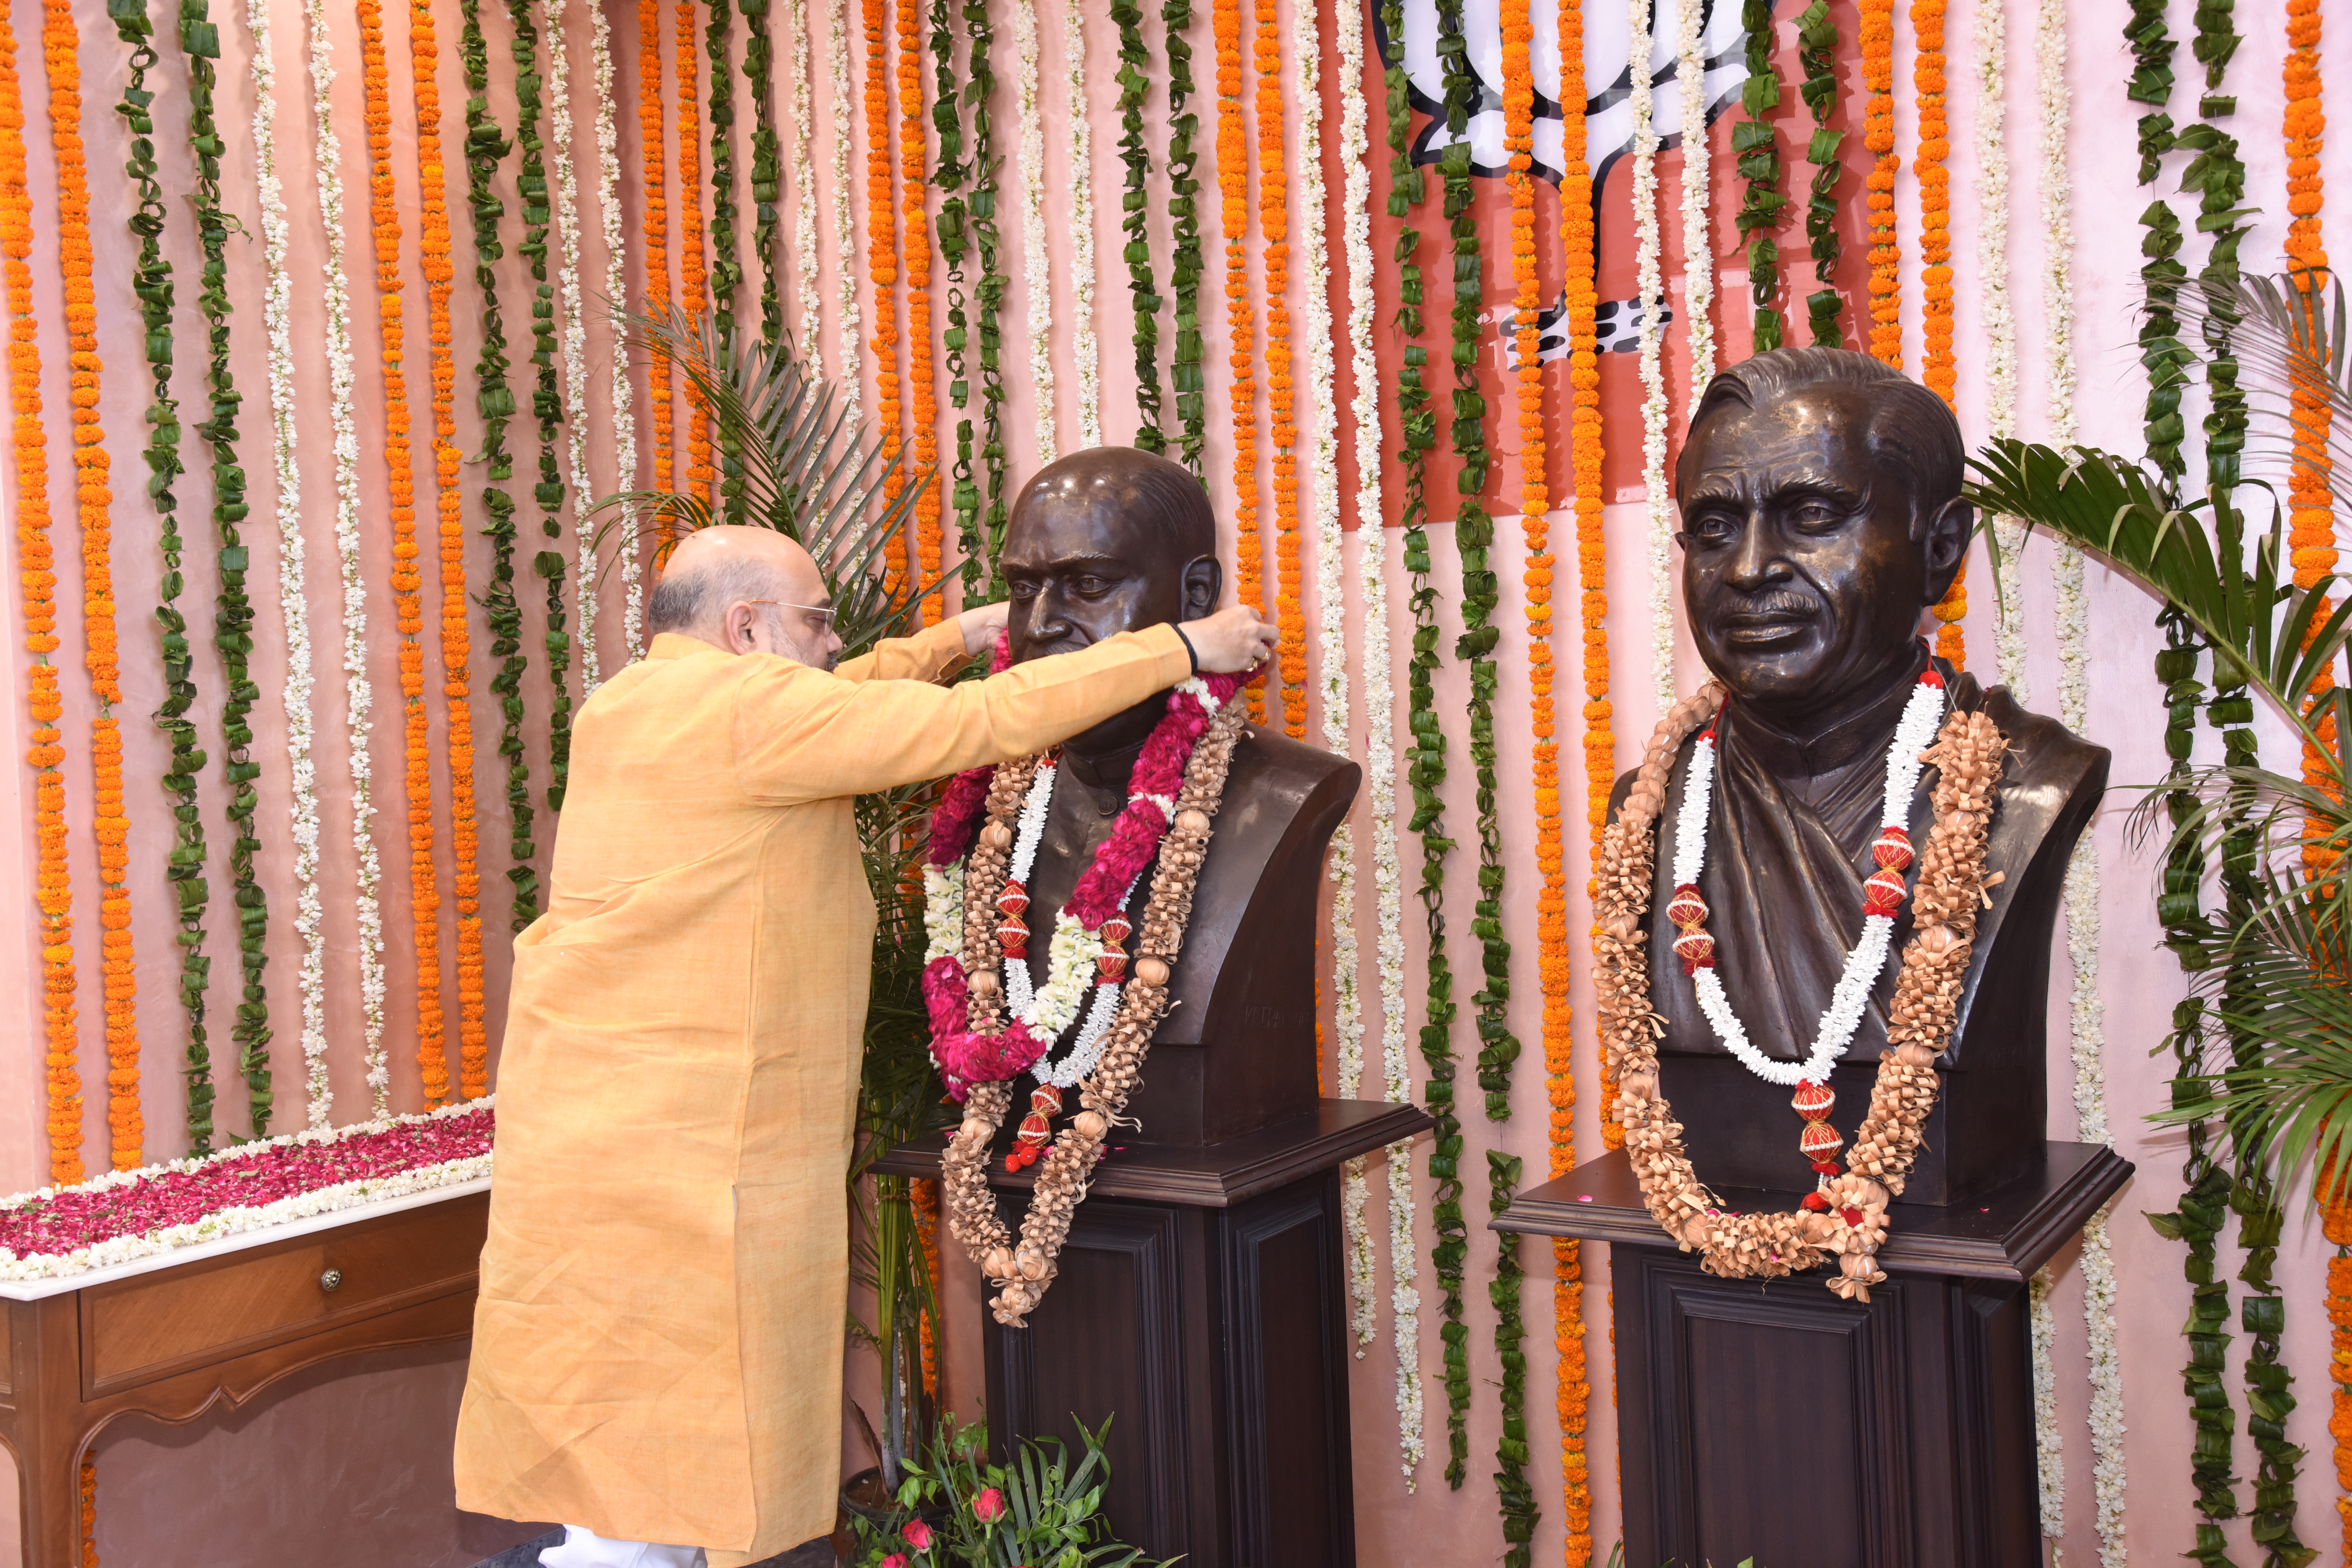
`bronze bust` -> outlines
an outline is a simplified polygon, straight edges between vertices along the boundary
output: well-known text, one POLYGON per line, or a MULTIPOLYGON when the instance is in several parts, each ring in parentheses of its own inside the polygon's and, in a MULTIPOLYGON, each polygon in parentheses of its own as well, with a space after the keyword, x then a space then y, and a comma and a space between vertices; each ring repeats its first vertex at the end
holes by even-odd
MULTIPOLYGON (((1324 850, 1358 790, 1361 770, 1349 761, 1255 725, 1236 750, 1163 1020, 1128 1113, 1140 1121, 1139 1139, 1160 1144, 1213 1144, 1313 1109, 1318 1094, 1315 1036, 1316 930, 1324 850)), ((1009 643, 1013 662, 1076 649, 1122 631, 1202 617, 1216 607, 1223 589, 1214 518, 1201 483, 1180 464, 1130 447, 1100 447, 1076 453, 1042 469, 1019 494, 999 563, 1010 589, 1009 643)), ((1166 701, 1159 696, 1068 740, 1028 889, 1034 908, 1059 908, 1125 805, 1128 773, 1166 701)), ((1027 959, 1042 984, 1049 954, 1041 942, 1027 959)), ((1149 878, 1132 897, 1128 914, 1139 924, 1149 878)))
MULTIPOLYGON (((1907 696, 1932 657, 1919 634, 1923 615, 1951 585, 1971 531, 1972 509, 1959 498, 1964 449, 1956 418, 1937 395, 1864 353, 1812 347, 1773 350, 1717 374, 1696 408, 1676 472, 1685 612, 1703 661, 1730 693, 1717 726, 1717 770, 1701 882, 1724 987, 1759 1051, 1776 1059, 1802 1060, 1857 937, 1890 742, 1907 696)), ((1980 922, 1953 1040, 1937 1063, 1945 1081, 1904 1202, 1953 1205, 2027 1173, 2044 1138, 2046 999, 2053 931, 2068 859, 2105 787, 2109 754, 1937 659, 1952 705, 1992 717, 2011 751, 1990 836, 1988 868, 2000 876, 1980 922)), ((1649 939, 1653 1004, 1665 1021, 1660 1076, 1702 1181, 1717 1188, 1810 1188, 1788 1090, 1754 1077, 1719 1044, 1673 950, 1669 878, 1659 878, 1649 939)), ((1849 1138, 1866 1109, 1896 970, 1888 963, 1854 1039, 1830 1077, 1838 1100, 1832 1124, 1849 1138)), ((1660 827, 1659 865, 1670 864, 1692 742, 1673 771, 1660 827)), ((1933 771, 1915 793, 1910 832, 1925 842, 1933 771)), ((1896 951, 1910 933, 1907 912, 1895 926, 1896 951)))

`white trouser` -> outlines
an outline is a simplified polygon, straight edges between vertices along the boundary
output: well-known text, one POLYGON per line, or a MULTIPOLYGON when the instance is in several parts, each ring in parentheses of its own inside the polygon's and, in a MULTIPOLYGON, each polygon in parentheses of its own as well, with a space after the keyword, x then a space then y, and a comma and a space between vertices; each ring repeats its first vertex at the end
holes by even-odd
POLYGON ((705 1555, 702 1548, 605 1539, 578 1525, 565 1525, 565 1541, 541 1552, 541 1568, 704 1568, 705 1555))

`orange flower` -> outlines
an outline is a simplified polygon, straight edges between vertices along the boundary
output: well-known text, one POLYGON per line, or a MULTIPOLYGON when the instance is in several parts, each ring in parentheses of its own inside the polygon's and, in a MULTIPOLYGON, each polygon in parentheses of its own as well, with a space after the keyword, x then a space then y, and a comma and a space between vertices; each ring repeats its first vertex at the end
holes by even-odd
POLYGON ((1276 517, 1277 586, 1276 590, 1277 667, 1284 686, 1284 731, 1292 739, 1305 738, 1307 703, 1305 621, 1300 598, 1303 578, 1296 459, 1296 406, 1287 303, 1287 182, 1284 125, 1285 97, 1278 27, 1273 6, 1268 5, 1256 16, 1255 65, 1257 76, 1256 117, 1260 180, 1258 208, 1265 271, 1267 385, 1272 442, 1272 478, 1276 517))
MULTIPOLYGON (((1948 127, 1946 110, 1945 0, 1914 0, 1910 14, 1916 39, 1914 82, 1918 111, 1919 145, 1916 161, 1922 217, 1921 240, 1924 358, 1922 378, 1949 405, 1955 402, 1956 381, 1949 224, 1948 127)), ((1957 668, 1966 667, 1962 621, 1968 604, 1964 562, 1962 571, 1933 612, 1940 625, 1936 651, 1957 668)), ((1889 320, 1895 308, 1892 258, 1887 265, 1887 317, 1879 316, 1876 252, 1874 248, 1874 321, 1889 320)), ((1879 331, 1874 327, 1872 350, 1885 357, 1879 331)), ((1895 363, 1900 361, 1898 327, 1893 336, 1895 363)), ((1886 244, 1893 245, 1890 199, 1886 244)))
MULTIPOLYGON (((638 115, 645 163, 644 191, 645 299, 648 314, 664 314, 670 300, 667 241, 667 189, 660 52, 661 35, 658 0, 639 0, 638 115)), ((670 493, 675 491, 675 430, 668 362, 660 355, 652 356, 647 370, 654 428, 652 451, 654 489, 670 493)), ((667 545, 672 535, 672 523, 666 515, 659 524, 659 544, 667 545)))
POLYGON ((1895 224, 1894 191, 1898 161, 1894 152, 1894 118, 1892 94, 1893 0, 1860 0, 1858 30, 1866 92, 1864 144, 1877 158, 1867 182, 1871 311, 1870 353, 1899 369, 1901 362, 1898 281, 1899 249, 1895 224))
MULTIPOLYGON (((929 291, 930 255, 927 224, 926 117, 923 108, 923 60, 922 17, 918 0, 899 0, 898 76, 899 92, 901 176, 906 234, 905 249, 909 375, 912 389, 913 466, 918 472, 933 472, 938 460, 936 390, 929 291)), ((944 554, 940 489, 935 477, 926 480, 915 504, 918 582, 928 583, 938 577, 944 554)), ((943 595, 934 595, 924 599, 921 616, 926 626, 936 624, 943 612, 943 595)))
MULTIPOLYGON (((865 0, 864 26, 866 49, 864 94, 867 128, 866 148, 868 266, 873 287, 876 328, 868 344, 876 355, 877 420, 885 459, 897 457, 904 444, 898 354, 898 330, 894 288, 898 277, 897 219, 892 193, 889 157, 889 95, 886 80, 887 0, 865 0)), ((886 552, 887 581, 895 586, 903 570, 903 560, 895 550, 886 552)), ((894 469, 886 481, 886 496, 893 500, 902 492, 905 478, 903 469, 894 469)))
MULTIPOLYGON (((1218 106, 1216 164, 1225 243, 1234 454, 1237 594, 1239 602, 1264 608, 1262 542, 1259 539, 1254 319, 1251 307, 1245 238, 1248 220, 1248 154, 1242 117, 1241 0, 1216 0, 1213 19, 1216 52, 1218 106)), ((1264 685, 1247 689, 1248 710, 1253 721, 1263 721, 1266 714, 1264 685)))
MULTIPOLYGON (((698 75, 696 34, 697 7, 693 0, 680 0, 674 14, 677 51, 678 172, 680 195, 679 234, 681 294, 684 310, 698 316, 707 309, 708 259, 704 249, 700 180, 701 122, 698 111, 698 75)), ((715 477, 708 408, 689 386, 686 391, 690 406, 688 439, 688 489, 708 503, 715 477)))

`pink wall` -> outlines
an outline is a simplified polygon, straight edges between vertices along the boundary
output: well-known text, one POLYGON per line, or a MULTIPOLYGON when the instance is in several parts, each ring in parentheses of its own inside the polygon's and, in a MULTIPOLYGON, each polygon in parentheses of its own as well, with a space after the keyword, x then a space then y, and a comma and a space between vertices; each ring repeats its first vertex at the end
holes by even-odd
MULTIPOLYGON (((204 1538, 209 1562, 325 1555, 296 1532, 337 1522, 314 1518, 318 1495, 370 1499, 338 1560, 356 1563, 467 1563, 515 1536, 453 1515, 444 1458, 457 1363, 450 1355, 385 1358, 310 1374, 265 1396, 251 1412, 216 1414, 176 1433, 126 1424, 100 1444, 100 1549, 113 1562, 175 1562, 176 1542, 204 1538)), ((2163 1100, 2163 1072, 2145 1051, 2160 1036, 2181 982, 2155 942, 2152 862, 2126 841, 2122 792, 2097 826, 2105 878, 2102 987, 2111 1105, 2124 1151, 2140 1163, 2114 1229, 2118 1276, 2129 1283, 2117 1314, 2129 1427, 2129 1543, 2134 1556, 2158 1560, 2189 1545, 2188 1424, 2177 1378, 2186 1310, 2179 1256, 2132 1216, 2170 1206, 2178 1189, 2178 1140, 2151 1133, 2137 1120, 2163 1100)), ((326 1023, 339 1122, 363 1116, 346 756, 328 455, 322 308, 313 281, 321 254, 299 7, 272 6, 281 104, 280 151, 295 237, 297 381, 301 393, 302 525, 318 661, 318 757, 324 821, 328 984, 326 1023)), ((2133 345, 2135 223, 2147 198, 2130 182, 2134 108, 2122 100, 2124 0, 2073 0, 2071 146, 2083 439, 2136 450, 2142 385, 2133 345)), ((337 123, 342 136, 369 554, 378 840, 384 858, 386 963, 394 979, 389 1038, 396 1105, 419 1104, 411 1006, 394 638, 389 634, 389 528, 382 468, 356 30, 348 6, 333 6, 337 123)), ((115 508, 117 572, 126 653, 124 713, 144 716, 158 700, 152 636, 145 619, 156 586, 150 523, 131 478, 142 404, 126 250, 117 226, 127 185, 117 173, 126 154, 108 106, 120 91, 121 55, 99 0, 77 0, 84 37, 86 134, 96 192, 101 249, 102 412, 121 497, 115 508)), ((265 849, 260 857, 272 909, 270 993, 282 1131, 300 1123, 297 965, 283 720, 275 707, 286 660, 271 586, 278 560, 270 508, 258 245, 236 241, 229 284, 238 311, 236 375, 247 396, 243 460, 255 486, 253 597, 262 612, 255 668, 266 698, 258 712, 265 849)), ((1360 1539, 1367 1565, 1445 1561, 1500 1551, 1491 1488, 1481 1480, 1450 1493, 1432 1459, 1408 1493, 1396 1469, 1393 1367, 1384 1314, 1379 1336, 1353 1369, 1360 1539)), ((181 1148, 173 1063, 179 1050, 164 918, 163 815, 154 780, 166 754, 149 725, 127 722, 150 1157, 181 1148)), ((2095 568, 2090 593, 2095 694, 2091 738, 2114 749, 2119 783, 2152 780, 2160 771, 2150 602, 2095 568)), ((1129 298, 1118 266, 1115 33, 1101 7, 1085 6, 1097 251, 1101 279, 1095 295, 1107 436, 1118 440, 1131 430, 1129 298)), ((2012 167, 2011 291, 2023 361, 2020 387, 2022 433, 2043 431, 2043 356, 2049 330, 2039 282, 2040 227, 2030 6, 2011 5, 2008 102, 2012 167)), ((2290 1434, 2310 1450, 2299 1525, 2307 1542, 2327 1540, 2334 1529, 2326 1429, 2327 1336, 2322 1314, 2324 1248, 2314 1226, 2292 1224, 2280 1267, 2290 1305, 2287 1357, 2304 1404, 2290 1434)), ((0 1033, 0 1187, 28 1186, 40 1180, 42 1114, 37 956, 28 922, 14 942, 0 942, 0 987, 22 997, 19 1028, 0 1033)), ((1953 188, 1962 419, 1981 435, 1985 393, 1969 29, 1955 18, 1951 40, 1953 188)), ((2277 134, 2277 22, 2265 7, 2242 7, 2247 30, 2230 82, 2244 106, 2237 129, 2251 172, 2249 200, 2267 214, 2243 248, 2248 266, 2279 264, 2284 170, 2277 134)), ((66 647, 58 655, 73 713, 67 766, 82 952, 84 1060, 90 1153, 103 1153, 102 1060, 89 914, 95 880, 78 617, 65 616, 66 647)), ((1507 894, 1507 923, 1523 976, 1511 1019, 1530 1054, 1522 1061, 1507 1123, 1468 1119, 1474 1164, 1477 1149, 1501 1147, 1538 1172, 1546 1159, 1532 880, 1516 876, 1507 894)), ((66 454, 50 153, 42 118, 38 6, 15 6, 37 191, 35 270, 47 375, 53 496, 66 454)), ((1652 720, 1640 507, 1625 503, 1610 511, 1612 657, 1620 759, 1631 759, 1652 720)), ((1024 321, 1035 321, 1021 274, 1010 9, 999 7, 999 150, 1009 271, 1007 383, 1014 482, 1034 467, 1029 433, 1040 415, 1027 375, 1024 321)), ((1497 709, 1504 766, 1503 826, 1517 867, 1532 836, 1518 530, 1498 531, 1505 673, 1497 709)), ((2061 1268, 2056 1367, 2069 1482, 2064 1547, 2071 1561, 2094 1552, 2079 1277, 2061 1268)), ((423 416, 426 377, 404 7, 384 19, 392 63, 395 176, 405 232, 412 406, 423 416)), ((1562 1550, 1548 1289, 1540 1274, 1526 1289, 1531 1440, 1543 1520, 1535 1541, 1539 1562, 1562 1550)), ((1597 1287, 1586 1292, 1594 1384, 1591 1435, 1596 1532, 1604 1555, 1616 1532, 1603 1259, 1587 1265, 1597 1287)), ((228 135, 231 205, 257 231, 246 62, 250 46, 241 16, 222 15, 226 58, 219 114, 228 135)), ((1483 1279, 1494 1254, 1483 1233, 1472 1248, 1472 1475, 1484 1477, 1497 1429, 1483 1279)), ((2045 545, 2023 572, 2028 635, 2033 640, 2023 676, 2033 706, 2053 710, 2057 676, 2045 545)), ((1230 509, 1230 428, 1216 413, 1226 377, 1222 291, 1213 274, 1202 294, 1212 384, 1209 467, 1221 508, 1230 509)), ((15 835, 0 836, 0 909, 26 910, 32 852, 25 775, 0 769, 0 807, 14 806, 15 835)), ((950 1293, 967 1304, 945 1347, 950 1390, 968 1409, 979 1388, 976 1283, 961 1260, 950 1264, 950 1293)), ((1052 337, 1061 368, 1053 413, 1066 450, 1077 442, 1076 379, 1070 372, 1072 296, 1066 250, 1055 253, 1052 337)), ((1058 84, 1065 44, 1059 6, 1043 16, 1043 95, 1049 168, 1065 157, 1069 114, 1058 84)), ((634 112, 635 8, 609 5, 621 97, 621 155, 629 190, 638 168, 634 112)), ((501 889, 506 834, 501 778, 485 743, 477 768, 487 883, 501 889)), ((620 481, 613 472, 603 372, 611 340, 601 322, 591 324, 593 482, 602 489, 620 481)), ((1205 184, 1213 192, 1213 62, 1206 11, 1193 31, 1205 184)), ((448 147, 463 133, 455 5, 438 3, 448 147)), ((581 143, 592 143, 587 15, 573 6, 568 29, 581 143)), ((815 163, 829 191, 831 128, 838 121, 824 68, 823 0, 816 58, 815 163)), ((160 110, 166 186, 186 188, 183 105, 175 89, 160 110)), ((1422 1369, 1431 1432, 1442 1452, 1443 1397, 1433 1314, 1423 1319, 1422 1369)), ((460 407, 458 440, 469 451, 476 433, 468 404, 476 326, 461 314, 455 328, 460 407)), ((582 172, 588 292, 600 294, 603 275, 592 152, 582 172)), ((1973 665, 1993 665, 1992 601, 1980 572, 1968 629, 1973 665)), ((2073 1132, 2070 1070, 2062 1049, 2051 1060, 2052 1135, 2073 1132)), ((505 974, 502 902, 487 908, 494 1038, 505 974)), ((226 906, 219 846, 226 837, 217 785, 204 785, 216 910, 226 906)), ((521 342, 525 295, 511 253, 500 274, 510 341, 521 342)), ((197 395, 194 314, 183 310, 178 388, 184 402, 197 395)), ((173 254, 184 300, 193 298, 194 258, 179 205, 173 207, 173 254)), ((1588 1155, 1601 1147, 1590 1068, 1583 1070, 1577 1146, 1588 1155)), ((201 628, 211 591, 205 551, 195 549, 185 607, 201 628)), ((494 732, 485 690, 488 640, 477 625, 474 690, 478 732, 494 732)), ((831 279, 838 257, 826 251, 822 319, 815 325, 828 367, 835 366, 831 279)), ((510 79, 502 7, 484 6, 496 81, 510 79)), ((192 474, 181 486, 185 531, 200 539, 206 488, 192 474)), ((446 782, 435 699, 436 815, 446 878, 446 782)), ((61 605, 78 605, 69 521, 60 521, 61 605)), ((1458 741, 1463 672, 1449 662, 1437 685, 1458 741)), ((1916 255, 1917 198, 1907 170, 1899 195, 1906 255, 1916 255)), ((613 577, 604 619, 607 668, 617 662, 620 597, 613 577)), ((1465 911, 1473 897, 1470 857, 1458 855, 1449 906, 1465 911)), ((1580 1050, 1589 1059, 1590 994, 1581 963, 1576 973, 1580 1050)), ((1916 273, 1906 272, 1906 325, 1911 363, 1919 348, 1916 273)), ((1455 820, 1467 820, 1471 778, 1458 766, 1447 787, 1455 820)), ((200 722, 215 731, 210 659, 200 662, 200 722)), ((457 243, 467 258, 462 171, 452 167, 457 243)), ((1451 537, 1433 530, 1439 580, 1452 582, 1451 537)), ((779 6, 774 23, 780 74, 790 62, 789 23, 779 6)), ((2053 1039, 2064 1039, 2062 951, 2052 1009, 2053 1039)), ((5 658, 11 690, 22 686, 20 626, 5 658)), ((1292 270, 1294 319, 1302 319, 1307 281, 1303 255, 1292 270)), ((469 582, 484 581, 488 547, 473 538, 468 548, 469 582)), ((1213 269, 1221 259, 1213 200, 1203 226, 1213 269)), ((22 699, 9 702, 10 749, 22 752, 22 699)), ((228 968, 226 921, 215 920, 215 971, 228 968)), ((1164 278, 1168 236, 1155 213, 1153 254, 1164 278)), ((1158 94, 1147 117, 1154 147, 1165 145, 1158 94)), ((1898 79, 1908 81, 1908 27, 1898 29, 1898 79)), ((1620 448, 1638 441, 1638 431, 1612 423, 1607 439, 1620 448)), ((863 163, 853 155, 850 175, 863 222, 863 163)), ((2172 5, 2176 37, 2190 28, 2189 0, 2172 5)), ((224 1076, 222 1124, 242 1125, 224 1076)), ((2336 190, 2350 174, 2340 153, 2326 161, 2336 190)), ((1897 98, 1904 147, 1912 138, 1907 91, 1897 98)), ((1062 227, 1064 195, 1049 191, 1050 227, 1062 227)), ((805 342, 789 275, 784 290, 793 328, 805 342)), ((1369 939, 1361 986, 1376 1010, 1369 939)), ((509 444, 526 457, 531 431, 516 425, 509 444)), ((1581 859, 1570 855, 1571 900, 1580 899, 1581 859)), ((1371 1224, 1379 1231, 1384 1183, 1374 1180, 1371 1224)), ((1402 625, 1402 594, 1391 593, 1391 625, 1402 625)), ((1357 912, 1370 937, 1369 885, 1357 912)), ((215 1018, 226 1015, 226 986, 215 984, 215 1018)), ((1696 673, 1686 646, 1680 677, 1686 687, 1696 673)), ((544 756, 533 757, 535 787, 545 786, 544 756)), ((1429 1193, 1420 1182, 1418 1211, 1425 1229, 1429 1193)), ((1379 536, 1400 580, 1394 541, 1379 536)), ((652 421, 639 409, 641 452, 652 421)), ((831 236, 829 198, 817 232, 831 236)), ((635 233, 633 195, 623 224, 635 233)), ((1580 929, 1580 906, 1571 907, 1571 929, 1580 929)))

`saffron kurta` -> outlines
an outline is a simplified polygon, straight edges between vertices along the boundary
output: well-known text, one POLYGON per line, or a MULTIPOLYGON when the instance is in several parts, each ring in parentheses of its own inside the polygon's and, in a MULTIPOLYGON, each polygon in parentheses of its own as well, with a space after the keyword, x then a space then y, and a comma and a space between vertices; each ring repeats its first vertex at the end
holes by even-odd
POLYGON ((847 1268, 845 1188, 875 915, 863 873, 850 796, 1042 750, 1184 679, 1192 668, 1183 640, 1165 625, 950 689, 928 683, 965 658, 952 620, 829 673, 671 634, 596 691, 580 712, 546 914, 518 938, 500 1073, 496 1178, 455 1462, 459 1506, 507 1518, 577 1523, 606 1537, 708 1547, 714 1568, 735 1568, 830 1531, 835 1522, 847 1268))

